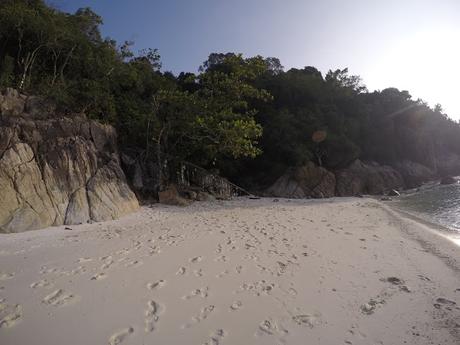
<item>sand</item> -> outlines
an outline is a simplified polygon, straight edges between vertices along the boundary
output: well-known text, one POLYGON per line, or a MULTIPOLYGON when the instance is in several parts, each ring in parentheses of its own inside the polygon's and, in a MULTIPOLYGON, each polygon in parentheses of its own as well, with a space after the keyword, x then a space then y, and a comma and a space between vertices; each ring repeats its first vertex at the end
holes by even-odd
POLYGON ((185 208, 157 205, 142 208, 139 212, 113 222, 64 227, 0 236, 0 344, 4 345, 183 344, 264 344, 367 344, 460 344, 460 248, 422 224, 404 217, 375 200, 346 198, 323 201, 269 199, 253 200, 243 199, 196 204, 185 208))

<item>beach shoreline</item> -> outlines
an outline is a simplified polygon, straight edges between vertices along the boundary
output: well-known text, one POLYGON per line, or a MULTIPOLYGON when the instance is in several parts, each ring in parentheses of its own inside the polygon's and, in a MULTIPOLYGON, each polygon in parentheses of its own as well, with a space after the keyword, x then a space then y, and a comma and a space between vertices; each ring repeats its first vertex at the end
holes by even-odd
MULTIPOLYGON (((431 221, 421 215, 401 208, 393 204, 382 203, 382 207, 387 209, 392 216, 401 219, 405 222, 411 224, 417 231, 421 241, 429 242, 441 246, 446 253, 448 253, 460 246, 460 235, 456 230, 434 221, 431 221)), ((454 268, 456 270, 460 270, 460 264, 455 254, 453 254, 451 259, 456 261, 454 268)))
POLYGON ((259 199, 238 198, 234 200, 197 203, 184 208, 156 204, 116 221, 75 226, 68 230, 63 226, 16 234, 0 235, 0 344, 5 345, 50 344, 294 344, 457 344, 460 340, 460 248, 424 223, 371 198, 336 198, 320 200, 259 199))

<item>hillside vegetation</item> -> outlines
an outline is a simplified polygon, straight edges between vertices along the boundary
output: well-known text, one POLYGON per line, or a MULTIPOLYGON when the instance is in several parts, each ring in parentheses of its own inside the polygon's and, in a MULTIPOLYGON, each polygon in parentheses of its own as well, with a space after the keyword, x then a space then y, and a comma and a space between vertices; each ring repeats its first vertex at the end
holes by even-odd
POLYGON ((0 5, 0 88, 13 87, 23 93, 40 95, 57 104, 59 114, 85 113, 88 117, 112 124, 118 129, 120 149, 136 152, 157 165, 160 181, 162 168, 170 161, 186 161, 217 172, 246 187, 259 190, 271 184, 290 167, 302 166, 310 161, 329 170, 335 171, 344 168, 357 159, 391 165, 407 160, 420 163, 438 172, 440 163, 451 155, 460 155, 460 126, 446 115, 439 104, 433 109, 421 100, 413 100, 409 92, 391 88, 369 93, 358 76, 350 75, 347 69, 330 70, 325 76, 313 66, 285 71, 278 58, 257 56, 248 58, 236 53, 212 53, 199 69, 199 74, 184 72, 177 75, 162 71, 159 52, 155 49, 147 49, 134 54, 131 42, 116 43, 113 39, 101 37, 100 28, 103 19, 87 7, 73 14, 63 13, 46 5, 42 0, 3 0, 0 5))

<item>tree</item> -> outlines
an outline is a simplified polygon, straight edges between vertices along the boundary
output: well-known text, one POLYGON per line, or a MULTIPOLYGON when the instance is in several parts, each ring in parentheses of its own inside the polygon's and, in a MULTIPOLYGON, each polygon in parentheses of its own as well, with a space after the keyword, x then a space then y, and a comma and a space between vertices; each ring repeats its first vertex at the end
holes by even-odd
POLYGON ((241 54, 211 54, 209 59, 203 65, 201 69, 202 73, 198 77, 199 90, 196 92, 206 105, 201 115, 198 119, 199 130, 203 138, 207 138, 207 148, 209 155, 215 161, 221 156, 236 158, 257 156, 260 152, 256 145, 258 139, 262 133, 262 128, 256 122, 255 117, 258 111, 250 107, 250 102, 257 100, 265 102, 271 99, 270 94, 265 90, 256 87, 252 84, 257 78, 268 70, 268 65, 264 59, 259 56, 252 58, 244 59, 241 54))
POLYGON ((89 8, 78 9, 74 14, 63 13, 46 5, 43 0, 2 0, 0 4, 0 88, 15 87, 25 93, 41 95, 55 102, 60 113, 70 114, 84 112, 90 117, 113 124, 117 128, 120 148, 143 152, 142 158, 157 167, 159 184, 163 180, 162 169, 172 161, 188 161, 204 167, 219 169, 232 179, 244 185, 262 189, 284 173, 288 167, 305 165, 310 160, 331 170, 343 168, 357 158, 393 165, 403 160, 415 161, 437 169, 443 169, 443 157, 452 153, 460 155, 460 125, 447 117, 439 104, 432 109, 423 100, 413 100, 409 92, 391 88, 368 93, 359 76, 350 75, 347 69, 330 70, 324 77, 319 70, 311 66, 285 71, 278 58, 257 56, 247 58, 235 53, 213 53, 200 67, 199 74, 163 72, 159 51, 150 47, 135 54, 132 50, 133 42, 125 42, 119 46, 109 38, 104 39, 99 31, 103 19, 89 8))
POLYGON ((6 1, 0 5, 0 43, 3 48, 1 52, 2 62, 12 56, 15 60, 15 68, 17 88, 21 90, 27 87, 31 77, 34 65, 41 51, 45 46, 47 42, 48 20, 48 9, 40 2, 35 2, 34 7, 27 1, 6 1))
POLYGON ((363 85, 362 80, 359 76, 351 75, 348 74, 348 68, 340 70, 341 69, 334 70, 336 71, 329 70, 325 78, 326 81, 335 87, 350 90, 354 92, 359 93, 366 92, 367 90, 366 86, 363 85))
POLYGON ((252 87, 248 82, 267 69, 260 67, 260 59, 243 59, 241 55, 232 54, 224 56, 211 55, 211 59, 204 64, 199 75, 183 74, 178 78, 180 84, 185 90, 160 91, 155 97, 155 117, 152 136, 156 146, 156 158, 163 167, 164 161, 172 156, 176 159, 187 160, 203 166, 217 166, 220 159, 236 159, 244 157, 253 157, 261 152, 256 146, 258 138, 262 135, 262 130, 255 120, 256 111, 250 108, 249 102, 254 99, 265 100, 269 98, 268 92, 252 87))

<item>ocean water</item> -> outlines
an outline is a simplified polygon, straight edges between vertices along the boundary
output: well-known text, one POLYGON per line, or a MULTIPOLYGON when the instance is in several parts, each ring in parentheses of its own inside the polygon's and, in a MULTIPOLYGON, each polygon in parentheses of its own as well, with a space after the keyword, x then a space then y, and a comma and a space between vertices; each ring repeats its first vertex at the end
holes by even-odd
POLYGON ((396 198, 391 203, 392 205, 427 221, 433 223, 441 225, 449 230, 456 237, 460 235, 460 183, 449 185, 442 185, 435 183, 425 185, 417 190, 407 192, 396 198))

